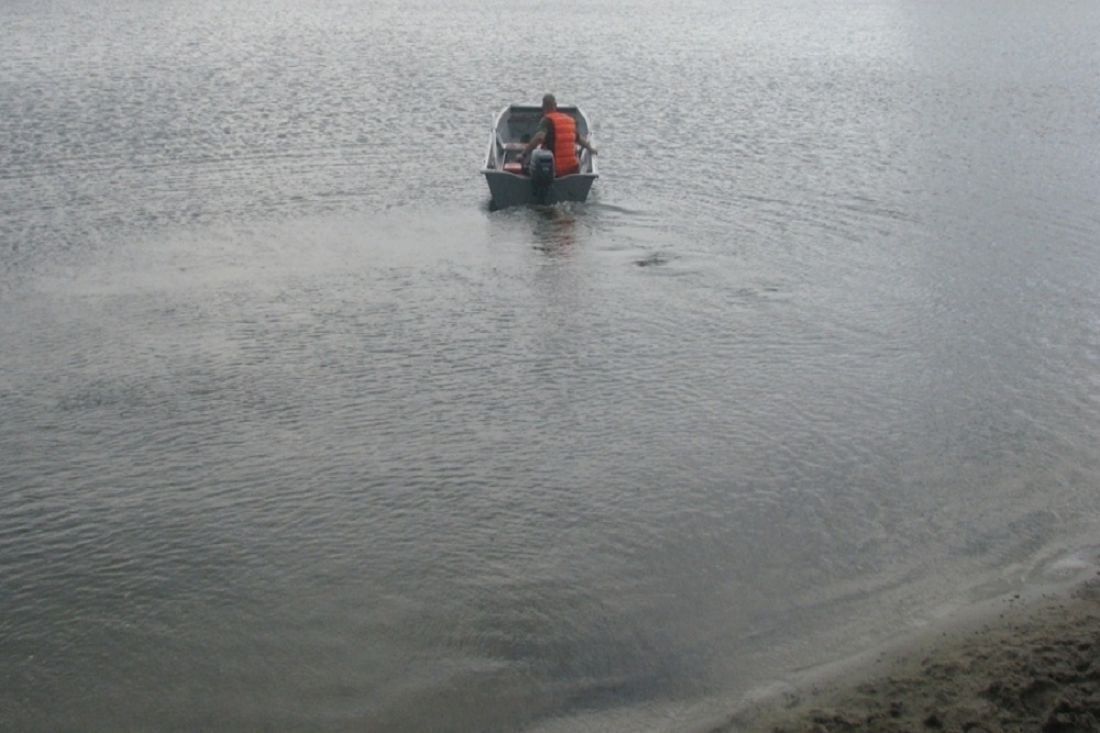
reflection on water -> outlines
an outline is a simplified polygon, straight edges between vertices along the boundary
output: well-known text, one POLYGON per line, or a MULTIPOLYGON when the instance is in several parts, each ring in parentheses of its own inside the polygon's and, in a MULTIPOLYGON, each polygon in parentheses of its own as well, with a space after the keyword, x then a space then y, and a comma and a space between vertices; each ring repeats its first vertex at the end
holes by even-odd
POLYGON ((1095 87, 1100 10, 1074 4, 903 6, 888 2, 688 3, 671 11, 649 2, 518 7, 502 0, 417 7, 401 2, 199 3, 6 3, 0 6, 0 405, 0 730, 671 730, 720 712, 754 686, 886 638, 961 600, 1006 589, 1097 528, 1100 469, 1098 187, 1095 87), (488 123, 505 102, 536 100, 546 90, 585 104, 601 142, 601 180, 587 204, 491 210, 478 166, 488 123), (503 25, 571 28, 554 40, 563 63, 548 77, 545 46, 485 34, 503 25))
POLYGON ((550 206, 548 207, 531 207, 533 223, 534 223, 532 238, 535 242, 534 247, 548 254, 559 255, 568 255, 577 242, 577 217, 573 207, 550 206))

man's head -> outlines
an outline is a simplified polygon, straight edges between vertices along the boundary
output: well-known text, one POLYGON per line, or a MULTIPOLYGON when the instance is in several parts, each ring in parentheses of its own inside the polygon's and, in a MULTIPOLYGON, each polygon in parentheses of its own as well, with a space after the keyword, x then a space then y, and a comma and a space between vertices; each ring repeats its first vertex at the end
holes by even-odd
POLYGON ((542 102, 542 108, 543 112, 551 112, 557 110, 557 104, 554 95, 549 93, 544 95, 542 102))

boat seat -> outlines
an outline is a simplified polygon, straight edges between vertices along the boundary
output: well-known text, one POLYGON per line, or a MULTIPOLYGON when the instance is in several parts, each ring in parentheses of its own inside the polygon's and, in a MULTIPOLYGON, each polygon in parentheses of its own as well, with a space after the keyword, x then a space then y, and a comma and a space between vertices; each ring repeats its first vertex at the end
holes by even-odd
POLYGON ((522 175, 524 171, 522 164, 516 160, 511 162, 507 162, 503 164, 503 171, 505 172, 522 175))
POLYGON ((498 131, 495 136, 496 138, 496 142, 501 148, 503 150, 507 152, 521 150, 522 150, 525 144, 518 142, 505 142, 498 131))

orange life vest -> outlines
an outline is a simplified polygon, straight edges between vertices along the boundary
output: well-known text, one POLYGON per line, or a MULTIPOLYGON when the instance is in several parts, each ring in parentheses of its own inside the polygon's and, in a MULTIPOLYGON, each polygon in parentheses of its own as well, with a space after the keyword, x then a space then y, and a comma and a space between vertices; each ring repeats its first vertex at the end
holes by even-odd
POLYGON ((545 114, 553 126, 553 144, 552 151, 554 155, 555 167, 555 177, 579 172, 579 162, 575 153, 576 137, 576 124, 574 119, 566 114, 554 111, 545 114))

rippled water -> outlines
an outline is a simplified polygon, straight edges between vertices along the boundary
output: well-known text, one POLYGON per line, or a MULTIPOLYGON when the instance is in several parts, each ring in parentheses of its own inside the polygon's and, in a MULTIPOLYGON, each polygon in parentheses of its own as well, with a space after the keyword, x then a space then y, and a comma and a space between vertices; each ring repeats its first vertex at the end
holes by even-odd
POLYGON ((685 2, 418 2, 9 2, 0 11, 0 728, 18 730, 682 731, 720 716, 752 690, 804 667, 864 649, 955 604, 1028 582, 1065 549, 1094 541, 1100 516, 1100 46, 1100 8, 1089 2, 685 2), (536 100, 549 89, 593 118, 602 174, 587 205, 492 212, 478 172, 492 115, 507 102, 536 100))

